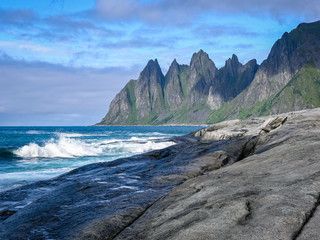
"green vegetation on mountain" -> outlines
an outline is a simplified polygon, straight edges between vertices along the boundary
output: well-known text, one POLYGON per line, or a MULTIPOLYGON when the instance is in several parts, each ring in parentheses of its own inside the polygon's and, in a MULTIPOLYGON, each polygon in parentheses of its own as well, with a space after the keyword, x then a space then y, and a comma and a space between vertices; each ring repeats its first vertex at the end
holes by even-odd
POLYGON ((300 70, 290 81, 284 88, 271 99, 267 102, 265 109, 262 109, 261 114, 265 115, 268 114, 273 114, 281 112, 285 112, 293 110, 307 109, 311 108, 320 107, 320 71, 316 68, 314 64, 308 64, 300 70))
POLYGON ((136 100, 135 92, 136 80, 130 80, 128 84, 126 86, 128 93, 128 98, 131 105, 131 109, 130 114, 126 120, 125 121, 126 125, 131 125, 131 124, 136 122, 137 117, 136 100))

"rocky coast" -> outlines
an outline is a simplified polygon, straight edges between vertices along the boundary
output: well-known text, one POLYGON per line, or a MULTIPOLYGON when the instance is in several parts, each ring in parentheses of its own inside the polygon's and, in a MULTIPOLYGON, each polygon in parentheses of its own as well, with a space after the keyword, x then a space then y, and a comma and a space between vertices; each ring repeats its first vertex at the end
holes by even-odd
POLYGON ((320 196, 320 108, 246 120, 232 120, 213 125, 208 128, 174 139, 177 144, 167 148, 110 162, 87 165, 53 179, 32 184, 0 193, 0 239, 271 239, 318 239, 320 235, 319 224, 320 212, 318 208, 320 196))

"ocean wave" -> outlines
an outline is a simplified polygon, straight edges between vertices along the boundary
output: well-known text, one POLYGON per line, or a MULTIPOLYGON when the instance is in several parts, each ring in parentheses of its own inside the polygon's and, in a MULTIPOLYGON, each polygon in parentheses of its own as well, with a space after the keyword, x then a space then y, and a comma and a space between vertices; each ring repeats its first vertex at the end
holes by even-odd
POLYGON ((133 137, 129 139, 114 139, 92 142, 84 140, 79 138, 75 138, 73 134, 60 134, 58 139, 53 138, 42 145, 35 143, 30 143, 13 151, 16 156, 26 158, 73 158, 91 156, 109 155, 111 153, 122 153, 127 155, 133 154, 137 154, 164 148, 175 144, 175 143, 164 138, 157 138, 153 137, 145 138, 141 138, 133 137))
POLYGON ((35 143, 31 143, 20 148, 13 152, 18 156, 28 158, 52 158, 56 157, 65 158, 71 158, 87 156, 96 156, 102 154, 103 150, 99 147, 93 146, 83 141, 76 139, 69 138, 61 136, 59 139, 51 139, 46 143, 42 146, 35 143))
POLYGON ((14 157, 15 155, 13 154, 14 148, 0 148, 0 158, 10 159, 14 157))

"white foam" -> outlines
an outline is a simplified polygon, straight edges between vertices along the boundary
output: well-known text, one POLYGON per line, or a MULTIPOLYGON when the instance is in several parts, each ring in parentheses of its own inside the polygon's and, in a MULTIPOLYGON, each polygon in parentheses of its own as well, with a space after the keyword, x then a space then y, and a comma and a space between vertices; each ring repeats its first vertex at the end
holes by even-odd
POLYGON ((52 139, 47 142, 43 147, 35 143, 31 143, 20 148, 13 152, 18 156, 28 158, 50 158, 57 157, 66 158, 70 158, 86 156, 95 156, 99 155, 103 153, 103 148, 90 144, 86 143, 83 141, 76 139, 69 138, 65 137, 61 137, 58 139, 52 139))
POLYGON ((108 146, 109 148, 114 150, 117 151, 121 150, 120 151, 132 153, 136 154, 138 153, 142 153, 154 150, 165 148, 175 144, 174 142, 170 141, 163 142, 159 142, 147 139, 138 139, 140 140, 122 142, 122 141, 108 146))
POLYGON ((153 137, 145 138, 132 137, 129 139, 112 139, 93 142, 89 142, 83 139, 76 138, 84 135, 75 133, 69 134, 63 134, 58 135, 59 139, 51 139, 43 145, 40 145, 35 143, 31 143, 20 148, 14 151, 15 155, 25 158, 72 158, 89 156, 110 155, 110 153, 121 153, 129 156, 132 154, 137 154, 168 147, 175 144, 173 141, 166 141, 162 138, 157 138, 153 137))

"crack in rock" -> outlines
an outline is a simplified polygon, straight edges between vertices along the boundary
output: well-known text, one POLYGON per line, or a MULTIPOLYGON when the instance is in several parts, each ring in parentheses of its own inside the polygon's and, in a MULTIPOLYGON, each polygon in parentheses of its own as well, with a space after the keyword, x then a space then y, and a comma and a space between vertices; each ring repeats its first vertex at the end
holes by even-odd
POLYGON ((305 218, 300 228, 294 234, 292 239, 294 240, 299 239, 303 231, 306 226, 314 216, 315 213, 317 209, 320 204, 320 194, 318 194, 318 196, 317 200, 314 204, 311 210, 307 213, 305 218))

